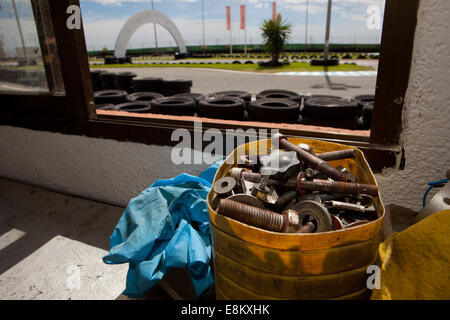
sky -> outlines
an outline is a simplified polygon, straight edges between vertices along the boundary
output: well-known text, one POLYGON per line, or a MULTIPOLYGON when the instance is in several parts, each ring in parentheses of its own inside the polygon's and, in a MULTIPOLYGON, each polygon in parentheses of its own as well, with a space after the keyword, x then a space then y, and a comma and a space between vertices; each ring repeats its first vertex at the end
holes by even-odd
MULTIPOLYGON (((270 19, 272 12, 271 0, 203 0, 205 11, 205 44, 230 44, 230 33, 226 29, 225 6, 231 6, 232 36, 233 44, 245 42, 245 33, 240 28, 240 5, 246 5, 247 32, 247 44, 261 44, 260 27, 264 19, 270 19)), ((87 45, 88 50, 99 50, 104 47, 112 49, 121 28, 129 17, 142 10, 151 9, 151 0, 81 0, 81 5, 87 45)), ((367 20, 370 15, 367 11, 370 6, 377 6, 380 10, 382 20, 385 0, 333 0, 332 5, 331 32, 331 43, 381 43, 381 30, 367 28, 367 20)), ((202 0, 154 0, 154 8, 171 18, 180 31, 187 45, 202 45, 202 0)), ((294 27, 289 43, 305 43, 306 0, 277 0, 277 11, 294 27)), ((309 0, 308 31, 308 43, 324 43, 325 29, 327 7, 327 0, 309 0)), ((153 24, 147 24, 138 29, 131 39, 128 48, 155 47, 153 24)), ((167 31, 161 27, 157 27, 158 46, 174 46, 175 42, 167 31)))
MULTIPOLYGON (((240 5, 246 5, 246 19, 247 23, 246 38, 248 44, 261 44, 260 27, 264 19, 270 19, 272 14, 271 0, 154 0, 154 8, 171 18, 180 31, 187 45, 202 45, 202 2, 204 3, 205 27, 205 42, 210 45, 230 43, 230 33, 226 29, 226 19, 225 6, 231 6, 232 36, 233 44, 245 42, 245 33, 240 28, 240 5)), ((87 50, 113 49, 120 30, 129 18, 140 11, 151 9, 152 5, 151 0, 80 0, 87 50)), ((381 43, 381 29, 368 28, 367 21, 372 13, 367 10, 374 6, 380 10, 382 20, 385 0, 332 0, 331 43, 381 43)), ((294 27, 289 43, 305 43, 306 0, 277 0, 277 11, 294 27)), ((15 48, 21 46, 15 15, 11 5, 11 0, 0 0, 0 40, 8 54, 14 54, 15 48)), ((327 0, 308 0, 308 43, 324 43, 327 6, 327 0)), ((39 45, 30 4, 30 0, 15 0, 27 47, 39 45)), ((146 24, 137 30, 131 39, 128 48, 155 47, 153 24, 146 24)), ((163 27, 157 26, 157 35, 159 47, 175 46, 175 41, 163 27)))

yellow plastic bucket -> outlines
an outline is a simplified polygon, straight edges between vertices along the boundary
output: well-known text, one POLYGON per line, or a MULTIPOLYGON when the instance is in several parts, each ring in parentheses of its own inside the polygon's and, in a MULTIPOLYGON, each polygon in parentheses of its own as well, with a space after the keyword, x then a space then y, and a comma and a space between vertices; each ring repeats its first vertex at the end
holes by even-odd
MULTIPOLYGON (((378 219, 367 224, 347 229, 317 234, 285 234, 268 231, 253 227, 217 214, 211 207, 215 196, 212 190, 207 197, 211 226, 216 299, 247 299, 252 300, 273 299, 366 299, 370 295, 366 284, 368 276, 367 267, 374 264, 377 257, 385 211, 379 195, 373 200, 378 213, 378 219)), ((374 176, 362 152, 355 148, 356 158, 328 162, 334 166, 344 165, 361 183, 376 184, 374 176)), ((237 166, 237 154, 258 154, 259 145, 267 144, 270 148, 270 140, 260 140, 239 146, 218 169, 214 181, 225 176, 230 168, 237 166)), ((348 149, 352 147, 316 140, 289 138, 294 144, 305 143, 311 145, 316 153, 320 153, 348 149)))

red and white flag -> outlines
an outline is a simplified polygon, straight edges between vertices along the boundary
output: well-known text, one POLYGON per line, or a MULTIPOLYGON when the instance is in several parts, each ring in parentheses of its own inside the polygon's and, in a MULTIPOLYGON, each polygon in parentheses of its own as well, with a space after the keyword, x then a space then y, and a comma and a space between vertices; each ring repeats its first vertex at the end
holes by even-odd
POLYGON ((246 22, 245 9, 245 5, 241 5, 240 7, 241 19, 241 24, 240 28, 241 30, 245 30, 246 26, 246 22))
POLYGON ((227 30, 231 30, 231 21, 230 6, 226 6, 226 12, 227 26, 227 30))
POLYGON ((275 22, 276 16, 276 2, 272 2, 272 20, 274 20, 275 22))

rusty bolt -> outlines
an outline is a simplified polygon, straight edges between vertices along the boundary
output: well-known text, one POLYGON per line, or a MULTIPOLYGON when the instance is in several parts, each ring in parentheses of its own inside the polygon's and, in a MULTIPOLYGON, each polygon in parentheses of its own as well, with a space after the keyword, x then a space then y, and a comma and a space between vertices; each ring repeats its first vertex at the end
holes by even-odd
POLYGON ((305 190, 312 191, 317 191, 325 193, 355 194, 364 194, 374 196, 378 196, 378 188, 376 185, 372 185, 355 183, 351 183, 338 181, 320 180, 316 179, 312 180, 308 180, 303 177, 299 175, 298 184, 299 193, 303 194, 305 190))
POLYGON ((314 233, 316 228, 316 227, 313 223, 309 221, 299 229, 298 230, 296 233, 314 233))
POLYGON ((354 149, 344 149, 346 150, 342 150, 329 152, 318 154, 316 156, 321 159, 325 161, 329 161, 338 160, 344 159, 355 158, 356 154, 354 149))
POLYGON ((297 192, 294 190, 290 190, 292 191, 288 191, 281 195, 277 200, 275 204, 275 208, 279 209, 283 207, 288 203, 292 201, 292 200, 296 198, 297 192))
POLYGON ((281 215, 271 211, 262 209, 245 204, 226 199, 222 199, 219 204, 217 213, 227 217, 252 226, 270 231, 279 232, 286 232, 289 230, 297 230, 299 227, 299 222, 298 215, 295 211, 289 210, 286 211, 281 215))
POLYGON ((288 150, 297 152, 298 158, 311 166, 316 169, 333 179, 339 181, 349 182, 350 180, 349 176, 339 171, 330 165, 325 161, 311 154, 299 147, 288 141, 286 137, 280 134, 275 134, 272 138, 274 142, 271 144, 275 144, 277 139, 280 147, 288 150))
POLYGON ((315 170, 311 168, 306 168, 305 171, 305 178, 310 179, 308 180, 314 179, 315 175, 315 170))

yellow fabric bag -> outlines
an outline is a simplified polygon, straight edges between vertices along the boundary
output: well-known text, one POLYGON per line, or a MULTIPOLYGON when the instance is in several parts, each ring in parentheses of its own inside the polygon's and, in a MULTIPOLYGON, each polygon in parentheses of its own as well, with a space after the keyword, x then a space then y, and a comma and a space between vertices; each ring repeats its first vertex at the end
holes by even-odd
POLYGON ((450 299, 450 209, 436 213, 400 232, 393 234, 379 246, 379 252, 382 263, 381 268, 381 289, 374 289, 371 300, 407 300, 450 299))

